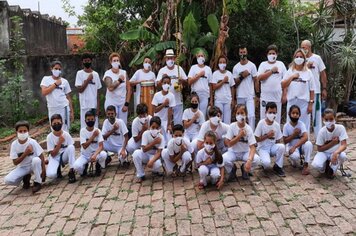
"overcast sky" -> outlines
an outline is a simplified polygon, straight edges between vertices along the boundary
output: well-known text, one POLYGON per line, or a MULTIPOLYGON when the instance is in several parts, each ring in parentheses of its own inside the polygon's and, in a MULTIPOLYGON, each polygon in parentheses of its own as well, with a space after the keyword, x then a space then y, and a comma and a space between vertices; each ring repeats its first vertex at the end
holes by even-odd
MULTIPOLYGON (((75 17, 69 17, 67 13, 63 10, 62 5, 62 1, 60 0, 7 0, 8 4, 11 5, 18 5, 22 8, 29 8, 32 10, 37 11, 38 9, 38 2, 40 6, 40 10, 41 14, 48 14, 51 16, 56 16, 57 18, 61 17, 64 20, 70 23, 71 27, 77 24, 77 20, 79 20, 75 17)), ((73 5, 77 14, 80 15, 83 13, 83 6, 87 4, 87 0, 71 0, 71 5, 73 5)))

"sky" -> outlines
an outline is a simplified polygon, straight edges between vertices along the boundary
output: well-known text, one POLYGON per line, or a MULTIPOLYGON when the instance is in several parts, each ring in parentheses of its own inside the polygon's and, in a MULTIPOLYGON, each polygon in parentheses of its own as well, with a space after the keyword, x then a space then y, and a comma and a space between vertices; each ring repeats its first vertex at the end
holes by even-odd
MULTIPOLYGON (((71 27, 77 24, 77 18, 72 16, 73 17, 69 17, 69 15, 63 10, 62 5, 63 5, 61 0, 7 0, 8 4, 11 5, 18 5, 22 8, 29 8, 32 10, 37 11, 38 9, 38 2, 40 6, 40 10, 41 14, 48 14, 51 16, 56 16, 57 18, 61 17, 64 20, 70 23, 71 27)), ((70 0, 70 4, 75 7, 75 10, 76 14, 81 15, 83 12, 83 7, 87 2, 87 0, 70 0)))

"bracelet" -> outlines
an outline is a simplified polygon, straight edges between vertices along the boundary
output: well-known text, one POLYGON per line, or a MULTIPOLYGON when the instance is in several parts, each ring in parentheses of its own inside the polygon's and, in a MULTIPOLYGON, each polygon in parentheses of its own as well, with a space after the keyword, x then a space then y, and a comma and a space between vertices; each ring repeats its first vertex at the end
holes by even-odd
POLYGON ((129 102, 125 102, 124 106, 128 107, 129 106, 129 102))

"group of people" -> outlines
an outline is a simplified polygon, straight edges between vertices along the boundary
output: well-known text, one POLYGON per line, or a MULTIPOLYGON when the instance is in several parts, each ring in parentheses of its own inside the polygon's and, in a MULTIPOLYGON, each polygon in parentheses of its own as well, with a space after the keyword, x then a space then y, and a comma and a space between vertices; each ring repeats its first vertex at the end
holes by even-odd
POLYGON ((130 80, 125 70, 121 68, 119 53, 112 53, 109 57, 111 68, 106 71, 102 79, 106 87, 105 109, 106 117, 100 130, 98 117, 100 110, 98 91, 102 86, 99 75, 91 68, 92 58, 89 54, 82 57, 83 69, 77 72, 75 84, 79 92, 81 129, 80 134, 80 156, 76 159, 73 139, 69 133, 70 122, 74 119, 70 85, 67 80, 61 77, 62 64, 56 60, 51 65, 52 75, 43 77, 41 84, 42 94, 46 97, 51 128, 51 132, 47 137, 48 165, 46 169, 43 150, 36 141, 29 137, 29 124, 25 121, 18 122, 15 126, 18 138, 11 145, 10 156, 17 167, 5 177, 5 184, 18 185, 23 181, 25 189, 30 187, 31 171, 35 176, 33 192, 39 191, 42 183, 47 178, 62 178, 61 168, 68 164, 69 168, 68 178, 70 183, 76 182, 76 173, 86 177, 89 173, 99 176, 102 168, 106 168, 112 159, 110 153, 116 153, 121 164, 128 168, 131 157, 136 169, 136 182, 142 182, 145 178, 145 166, 152 169, 152 175, 163 175, 182 176, 196 168, 200 175, 199 188, 207 186, 209 179, 219 190, 225 182, 236 179, 237 161, 244 163, 240 166, 242 179, 249 179, 256 167, 261 165, 264 170, 272 168, 277 175, 284 177, 283 162, 286 153, 294 168, 301 162, 303 175, 309 174, 309 165, 333 178, 338 168, 346 159, 347 133, 343 126, 335 123, 336 118, 333 110, 325 109, 323 116, 324 127, 322 128, 321 99, 326 99, 326 90, 327 82, 325 66, 320 57, 312 52, 310 41, 304 40, 294 55, 288 71, 283 62, 277 60, 278 48, 271 44, 267 49, 267 61, 262 62, 257 70, 255 64, 248 60, 247 47, 240 47, 239 52, 240 61, 235 65, 232 72, 227 70, 228 58, 222 55, 218 58, 218 69, 213 72, 211 68, 205 64, 207 56, 202 50, 196 54, 197 64, 191 67, 187 76, 184 70, 175 63, 175 55, 173 49, 168 49, 165 54, 166 66, 160 69, 157 75, 152 71, 152 60, 148 56, 144 60, 142 69, 137 70, 130 80), (157 90, 150 104, 140 102, 140 83, 148 81, 154 82, 157 90), (127 114, 134 88, 136 117, 131 124, 131 138, 127 126, 127 114), (182 91, 183 87, 189 87, 191 91, 189 106, 184 110, 182 91), (312 161, 313 144, 308 140, 312 123, 318 153, 312 161), (287 121, 281 130, 281 111, 283 102, 287 102, 287 121), (255 106, 257 100, 260 104, 260 121, 255 125, 255 106), (149 106, 153 108, 153 117, 149 113, 149 106), (271 157, 275 157, 275 164, 271 166, 271 157))

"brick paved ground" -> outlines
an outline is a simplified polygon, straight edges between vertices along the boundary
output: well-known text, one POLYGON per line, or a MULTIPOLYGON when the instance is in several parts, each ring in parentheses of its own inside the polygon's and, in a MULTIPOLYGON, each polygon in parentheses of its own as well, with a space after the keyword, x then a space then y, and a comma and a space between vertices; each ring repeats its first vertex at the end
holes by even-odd
POLYGON ((32 195, 29 189, 25 191, 20 188, 7 187, 2 184, 4 176, 13 166, 7 155, 8 150, 1 150, 0 157, 3 162, 0 168, 0 235, 118 235, 279 235, 291 235, 295 234, 308 235, 355 235, 356 229, 356 132, 349 131, 350 138, 348 152, 349 161, 345 166, 353 174, 352 178, 344 178, 339 175, 335 180, 329 181, 314 171, 308 176, 303 176, 285 161, 287 177, 282 179, 271 173, 267 175, 259 168, 251 181, 241 181, 229 183, 220 191, 211 188, 201 191, 196 188, 198 177, 197 173, 173 180, 169 178, 150 178, 141 184, 134 183, 134 168, 132 165, 128 171, 117 167, 115 163, 106 170, 101 177, 81 179, 74 184, 67 184, 67 177, 61 181, 47 181, 44 187, 39 193, 32 195))

